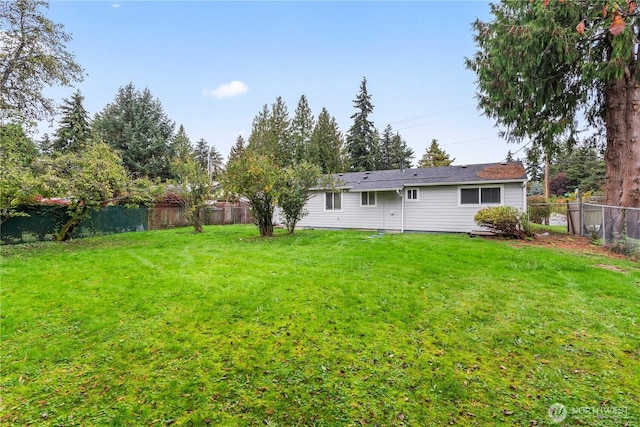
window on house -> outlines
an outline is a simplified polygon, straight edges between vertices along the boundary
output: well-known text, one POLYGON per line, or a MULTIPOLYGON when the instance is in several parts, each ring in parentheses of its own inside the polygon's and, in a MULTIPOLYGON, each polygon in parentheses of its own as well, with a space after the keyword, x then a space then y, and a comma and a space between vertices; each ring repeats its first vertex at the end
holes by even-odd
POLYGON ((418 189, 407 189, 407 200, 418 200, 418 189))
POLYGON ((375 192, 362 192, 361 195, 361 206, 375 206, 376 204, 375 196, 375 192))
POLYGON ((341 193, 335 192, 325 193, 325 210, 341 210, 341 193))
POLYGON ((474 187, 472 188, 460 188, 460 205, 497 204, 501 204, 501 187, 474 187))
POLYGON ((487 187, 485 188, 481 188, 481 204, 501 204, 501 187, 487 187))

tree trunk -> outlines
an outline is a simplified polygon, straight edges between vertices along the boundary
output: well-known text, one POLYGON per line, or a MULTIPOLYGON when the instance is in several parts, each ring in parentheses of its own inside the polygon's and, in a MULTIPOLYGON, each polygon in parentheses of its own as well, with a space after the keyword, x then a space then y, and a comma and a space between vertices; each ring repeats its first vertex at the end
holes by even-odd
POLYGON ((82 204, 75 209, 71 215, 71 217, 61 228, 56 234, 56 241, 66 241, 71 238, 73 233, 77 227, 81 224, 83 219, 85 219, 88 211, 86 205, 82 204))
POLYGON ((607 142, 605 155, 606 177, 605 203, 612 206, 635 207, 640 207, 640 84, 630 76, 626 76, 626 78, 607 84, 605 91, 605 117, 607 142))

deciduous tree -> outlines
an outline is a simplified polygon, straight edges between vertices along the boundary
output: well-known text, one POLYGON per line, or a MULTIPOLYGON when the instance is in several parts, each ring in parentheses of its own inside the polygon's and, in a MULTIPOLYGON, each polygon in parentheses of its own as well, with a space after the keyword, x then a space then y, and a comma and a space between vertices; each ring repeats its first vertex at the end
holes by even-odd
POLYGON ((273 213, 278 194, 278 187, 281 181, 281 168, 270 155, 255 152, 248 149, 239 159, 228 164, 223 179, 223 187, 227 193, 246 197, 249 201, 254 222, 258 228, 261 236, 268 237, 273 236, 273 213))
POLYGON ((14 124, 0 125, 0 164, 1 168, 0 179, 0 223, 14 216, 23 215, 19 209, 21 205, 33 197, 36 193, 36 182, 32 172, 31 166, 37 155, 35 144, 27 137, 20 125, 14 124))
POLYGON ((44 96, 43 91, 46 86, 71 86, 73 82, 80 82, 83 78, 83 70, 75 61, 74 55, 67 50, 66 44, 71 40, 71 36, 63 30, 63 25, 54 23, 45 16, 42 9, 48 7, 48 2, 39 0, 0 1, 0 119, 14 118, 19 120, 34 121, 53 117, 56 108, 53 100, 44 96))
POLYGON ((88 145, 82 150, 78 152, 70 152, 51 158, 41 158, 36 166, 39 173, 38 179, 43 196, 67 198, 70 202, 68 210, 70 218, 57 233, 56 238, 59 242, 70 239, 74 231, 91 212, 117 197, 125 194, 128 178, 120 156, 105 143, 95 142, 88 145))
POLYGON ((211 196, 213 188, 212 181, 206 169, 201 166, 197 160, 192 157, 176 158, 172 167, 176 174, 180 189, 177 193, 175 201, 184 207, 186 212, 185 217, 189 223, 193 226, 196 233, 203 233, 203 219, 202 212, 211 196))
POLYGON ((293 234, 297 223, 308 213, 303 209, 312 194, 310 189, 318 185, 321 172, 319 167, 306 162, 301 162, 287 167, 283 169, 279 180, 277 200, 277 205, 281 209, 285 225, 290 235, 293 234))

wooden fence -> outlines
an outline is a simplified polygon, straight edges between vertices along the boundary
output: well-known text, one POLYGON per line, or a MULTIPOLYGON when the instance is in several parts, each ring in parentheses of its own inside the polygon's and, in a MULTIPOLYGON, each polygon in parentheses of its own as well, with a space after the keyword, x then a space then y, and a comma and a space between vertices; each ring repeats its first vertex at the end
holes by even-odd
MULTIPOLYGON (((217 225, 240 224, 252 223, 252 217, 248 203, 242 202, 237 203, 217 203, 213 205, 209 205, 202 210, 201 214, 204 225, 217 225)), ((173 204, 157 204, 153 207, 148 209, 148 230, 154 230, 188 226, 189 223, 186 219, 186 209, 181 206, 173 204)))

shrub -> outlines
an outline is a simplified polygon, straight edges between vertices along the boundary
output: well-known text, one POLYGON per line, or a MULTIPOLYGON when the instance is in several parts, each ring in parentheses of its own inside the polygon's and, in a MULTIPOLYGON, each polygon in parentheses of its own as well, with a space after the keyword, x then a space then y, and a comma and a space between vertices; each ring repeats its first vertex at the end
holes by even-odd
POLYGON ((529 220, 534 223, 541 224, 547 224, 552 210, 551 204, 546 200, 544 196, 538 195, 534 195, 527 198, 529 216, 529 220))
POLYGON ((510 238, 523 239, 531 235, 526 217, 526 214, 513 207, 507 206, 497 206, 482 209, 476 213, 474 220, 478 225, 486 227, 500 234, 505 237, 510 238))

